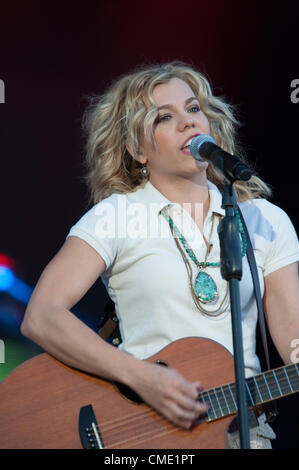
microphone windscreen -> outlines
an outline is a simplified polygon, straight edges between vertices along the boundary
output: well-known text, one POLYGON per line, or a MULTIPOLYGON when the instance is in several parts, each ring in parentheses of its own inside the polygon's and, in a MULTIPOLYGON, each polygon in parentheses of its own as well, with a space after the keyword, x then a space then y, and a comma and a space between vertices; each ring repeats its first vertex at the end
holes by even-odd
POLYGON ((198 160, 202 160, 203 158, 200 154, 200 150, 201 146, 205 143, 212 143, 216 145, 216 143, 213 137, 207 134, 201 134, 197 136, 191 141, 190 148, 190 152, 193 157, 198 160))

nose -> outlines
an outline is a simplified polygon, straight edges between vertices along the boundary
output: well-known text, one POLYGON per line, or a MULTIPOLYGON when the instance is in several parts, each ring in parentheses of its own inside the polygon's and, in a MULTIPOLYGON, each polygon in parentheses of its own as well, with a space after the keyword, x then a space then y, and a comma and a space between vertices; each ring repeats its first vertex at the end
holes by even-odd
POLYGON ((183 115, 179 123, 179 128, 182 132, 183 131, 187 128, 190 128, 195 126, 195 124, 193 118, 188 115, 183 115))

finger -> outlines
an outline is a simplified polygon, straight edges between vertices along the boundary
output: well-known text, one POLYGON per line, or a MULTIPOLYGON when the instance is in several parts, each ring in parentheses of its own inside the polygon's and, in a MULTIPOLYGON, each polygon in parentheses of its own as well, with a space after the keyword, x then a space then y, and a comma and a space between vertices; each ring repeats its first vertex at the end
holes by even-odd
POLYGON ((185 390, 188 394, 188 389, 191 395, 194 399, 198 398, 199 394, 199 392, 203 391, 202 383, 199 381, 191 382, 185 381, 185 385, 189 388, 185 390))
POLYGON ((209 408, 207 404, 199 402, 196 402, 192 407, 188 408, 183 408, 185 412, 190 412, 191 415, 189 416, 193 416, 193 419, 197 419, 207 414, 209 408))
POLYGON ((180 400, 169 403, 169 405, 172 409, 176 416, 180 421, 183 420, 188 421, 190 425, 190 423, 199 418, 204 416, 208 412, 208 407, 206 404, 202 403, 197 400, 190 400, 185 398, 187 397, 182 397, 180 400))
POLYGON ((197 391, 199 392, 203 391, 203 388, 201 382, 195 382, 194 384, 196 388, 197 391))
POLYGON ((204 414, 201 411, 199 414, 198 410, 194 411, 192 411, 186 410, 176 406, 173 407, 174 413, 174 415, 172 419, 174 423, 176 425, 186 429, 190 429, 193 426, 199 423, 204 414))
POLYGON ((187 410, 194 410, 200 412, 198 413, 205 412, 208 408, 200 400, 198 389, 200 386, 200 382, 192 384, 188 383, 182 388, 178 390, 174 390, 173 399, 183 408, 187 410))
POLYGON ((182 408, 175 403, 172 403, 169 407, 169 414, 167 417, 172 423, 178 426, 183 428, 188 429, 190 428, 194 420, 194 414, 189 411, 182 408))

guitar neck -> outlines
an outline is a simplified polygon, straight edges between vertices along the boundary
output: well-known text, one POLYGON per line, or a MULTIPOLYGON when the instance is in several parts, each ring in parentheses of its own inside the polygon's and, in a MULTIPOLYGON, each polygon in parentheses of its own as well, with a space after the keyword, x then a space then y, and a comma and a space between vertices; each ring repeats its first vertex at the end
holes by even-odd
MULTIPOLYGON (((248 407, 252 408, 257 406, 297 392, 299 391, 299 369, 298 364, 292 364, 271 370, 246 379, 246 387, 248 407)), ((208 422, 212 421, 237 413, 237 395, 235 383, 231 383, 199 393, 199 400, 209 404, 209 409, 207 417, 208 422)))

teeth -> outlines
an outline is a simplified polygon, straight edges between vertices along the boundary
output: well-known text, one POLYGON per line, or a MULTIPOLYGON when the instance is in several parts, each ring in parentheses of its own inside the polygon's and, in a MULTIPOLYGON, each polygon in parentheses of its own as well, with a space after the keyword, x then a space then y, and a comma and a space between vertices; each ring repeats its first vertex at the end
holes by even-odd
POLYGON ((189 146, 190 146, 191 142, 193 139, 194 138, 190 138, 186 143, 183 148, 185 148, 189 146))

